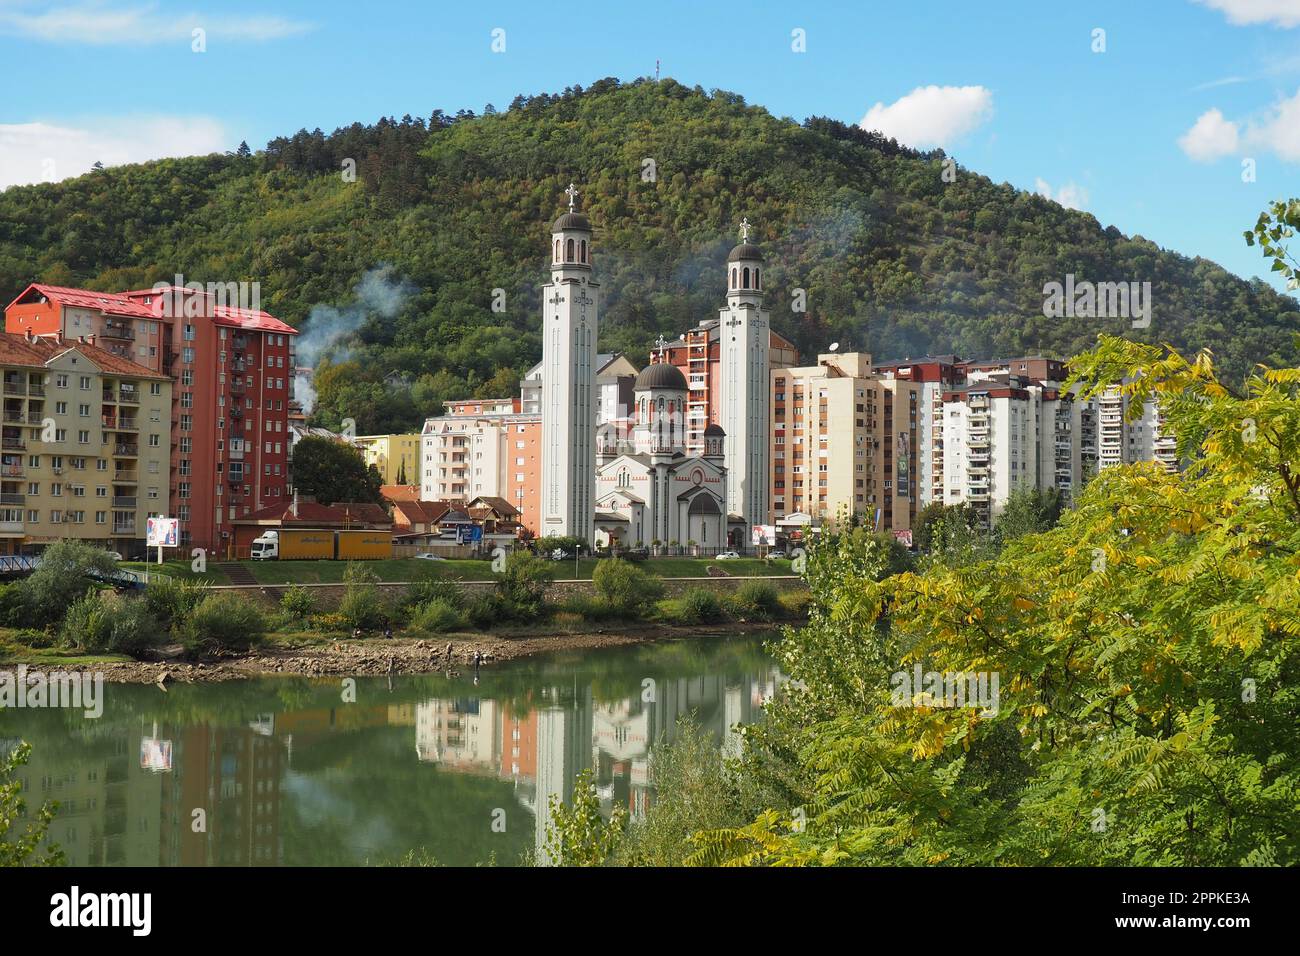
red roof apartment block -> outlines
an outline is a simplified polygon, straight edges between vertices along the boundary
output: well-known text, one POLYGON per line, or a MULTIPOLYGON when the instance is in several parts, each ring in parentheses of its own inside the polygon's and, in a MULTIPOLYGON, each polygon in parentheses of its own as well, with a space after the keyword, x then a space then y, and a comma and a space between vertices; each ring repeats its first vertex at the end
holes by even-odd
POLYGON ((181 548, 200 547, 219 555, 234 553, 233 521, 288 498, 288 418, 294 378, 292 343, 297 330, 263 311, 228 303, 221 296, 191 288, 169 287, 113 293, 38 284, 29 285, 5 310, 5 328, 8 332, 93 341, 101 349, 172 379, 170 502, 173 517, 180 519, 181 548))

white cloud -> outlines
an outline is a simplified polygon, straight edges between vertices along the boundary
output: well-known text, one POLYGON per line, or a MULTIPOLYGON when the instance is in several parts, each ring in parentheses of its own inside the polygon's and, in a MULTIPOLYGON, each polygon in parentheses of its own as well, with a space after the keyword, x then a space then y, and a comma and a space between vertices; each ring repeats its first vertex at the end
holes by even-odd
POLYGON ((87 173, 97 160, 108 166, 168 157, 200 155, 227 150, 230 139, 219 122, 208 117, 133 117, 99 121, 85 126, 54 125, 50 123, 0 124, 0 187, 63 179, 87 173))
POLYGON ((1246 140, 1252 147, 1268 149, 1284 160, 1295 162, 1300 160, 1300 91, 1290 98, 1282 100, 1274 106, 1266 119, 1251 126, 1246 135, 1246 140))
POLYGON ((1267 23, 1286 28, 1294 27, 1300 24, 1300 0, 1195 0, 1199 3, 1224 13, 1229 22, 1235 25, 1249 25, 1267 23))
POLYGON ((223 16, 197 13, 165 14, 154 3, 120 6, 101 0, 89 0, 83 3, 47 9, 32 8, 24 2, 0 11, 0 32, 49 42, 100 45, 146 45, 172 42, 189 44, 195 27, 205 30, 207 40, 265 41, 303 33, 311 29, 311 25, 277 16, 223 16))
POLYGON ((917 88, 888 106, 880 101, 870 108, 859 125, 865 130, 876 130, 907 145, 923 148, 949 145, 989 120, 993 112, 992 92, 983 86, 968 86, 960 87, 931 85, 917 88))
POLYGON ((1064 184, 1054 192, 1047 181, 1040 177, 1035 179, 1035 192, 1044 197, 1055 201, 1064 207, 1076 210, 1084 210, 1090 198, 1088 191, 1084 188, 1071 181, 1064 184))
POLYGON ((1199 162, 1210 162, 1237 152, 1240 144, 1240 132, 1238 123, 1226 119, 1218 108, 1212 108, 1201 115, 1194 124, 1178 141, 1180 148, 1192 159, 1199 162))

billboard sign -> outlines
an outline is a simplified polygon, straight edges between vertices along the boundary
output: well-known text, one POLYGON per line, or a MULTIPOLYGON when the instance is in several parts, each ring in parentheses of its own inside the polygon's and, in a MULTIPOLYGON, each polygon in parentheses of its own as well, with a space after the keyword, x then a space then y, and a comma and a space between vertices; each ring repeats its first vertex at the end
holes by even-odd
POLYGON ((776 527, 773 525, 754 525, 752 528, 752 544, 774 546, 776 543, 776 527))
POLYGON ((179 539, 179 519, 159 516, 155 516, 147 518, 147 547, 177 547, 179 539))

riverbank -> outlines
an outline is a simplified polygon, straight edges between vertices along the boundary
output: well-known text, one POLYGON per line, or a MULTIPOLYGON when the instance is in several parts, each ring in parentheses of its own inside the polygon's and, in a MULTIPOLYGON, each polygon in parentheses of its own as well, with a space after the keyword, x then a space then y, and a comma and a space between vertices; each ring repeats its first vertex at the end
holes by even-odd
POLYGON ((475 652, 483 653, 485 669, 497 663, 548 653, 589 650, 686 639, 766 635, 777 636, 779 623, 732 623, 690 626, 653 623, 570 629, 547 633, 536 628, 504 629, 480 633, 459 633, 420 638, 401 637, 334 640, 305 636, 274 635, 247 655, 193 663, 171 658, 154 661, 131 661, 117 656, 101 657, 82 654, 64 657, 54 652, 6 645, 0 649, 0 669, 11 669, 21 664, 46 669, 73 669, 103 673, 105 681, 121 683, 173 683, 216 682, 274 675, 356 677, 472 671, 475 652))

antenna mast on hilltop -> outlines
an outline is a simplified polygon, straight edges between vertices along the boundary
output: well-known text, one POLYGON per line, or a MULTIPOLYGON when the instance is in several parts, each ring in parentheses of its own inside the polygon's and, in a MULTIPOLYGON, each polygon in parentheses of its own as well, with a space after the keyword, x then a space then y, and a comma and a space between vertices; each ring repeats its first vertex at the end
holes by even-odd
POLYGON ((656 71, 655 78, 656 82, 659 82, 660 76, 660 61, 657 57, 656 62, 656 71))

